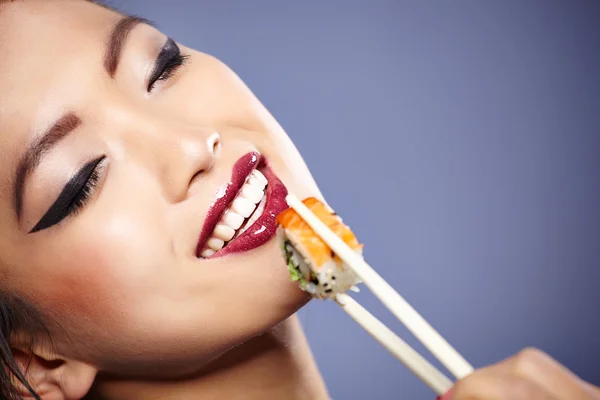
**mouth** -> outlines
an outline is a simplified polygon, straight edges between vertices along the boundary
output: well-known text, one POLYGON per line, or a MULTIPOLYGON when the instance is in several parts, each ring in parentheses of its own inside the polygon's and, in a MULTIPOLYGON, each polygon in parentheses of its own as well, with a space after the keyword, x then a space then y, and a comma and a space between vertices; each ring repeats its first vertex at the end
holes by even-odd
POLYGON ((257 152, 251 152, 241 157, 234 165, 232 173, 231 181, 220 187, 209 209, 196 248, 196 256, 201 259, 214 258, 247 251, 260 247, 275 236, 277 227, 276 216, 288 207, 286 202, 287 190, 283 184, 270 168, 265 158, 257 152))

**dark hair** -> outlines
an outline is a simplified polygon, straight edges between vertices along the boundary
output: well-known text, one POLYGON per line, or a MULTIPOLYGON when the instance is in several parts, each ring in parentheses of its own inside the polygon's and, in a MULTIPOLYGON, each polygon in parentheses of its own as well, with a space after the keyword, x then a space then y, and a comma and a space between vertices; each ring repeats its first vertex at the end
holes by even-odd
POLYGON ((0 290, 0 399, 13 400, 22 400, 13 383, 14 379, 20 381, 31 393, 36 400, 41 400, 27 381, 25 375, 16 363, 10 343, 10 336, 18 332, 25 335, 29 335, 28 340, 30 349, 34 344, 34 333, 45 331, 41 317, 30 303, 15 295, 0 290))

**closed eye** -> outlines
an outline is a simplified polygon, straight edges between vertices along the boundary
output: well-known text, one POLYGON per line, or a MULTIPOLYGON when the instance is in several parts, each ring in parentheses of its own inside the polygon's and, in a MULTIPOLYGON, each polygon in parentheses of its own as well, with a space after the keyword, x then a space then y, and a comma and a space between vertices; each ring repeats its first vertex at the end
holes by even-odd
POLYGON ((173 39, 169 38, 161 50, 155 61, 154 67, 147 84, 147 91, 152 92, 160 81, 165 81, 172 77, 182 65, 186 63, 188 56, 182 54, 180 49, 176 42, 173 39))
POLYGON ((106 156, 102 156, 84 165, 69 181, 65 186, 57 199, 45 214, 30 232, 33 233, 47 229, 59 223, 66 218, 74 214, 83 209, 89 199, 94 193, 97 187, 101 177, 101 171, 105 163, 106 156))

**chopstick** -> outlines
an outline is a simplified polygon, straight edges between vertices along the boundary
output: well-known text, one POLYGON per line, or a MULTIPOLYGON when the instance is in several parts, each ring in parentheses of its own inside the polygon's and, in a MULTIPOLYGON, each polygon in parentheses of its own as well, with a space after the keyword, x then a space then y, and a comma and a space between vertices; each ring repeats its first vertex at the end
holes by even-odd
POLYGON ((336 301, 346 313, 358 323, 382 345, 427 385, 438 395, 443 395, 453 386, 453 382, 438 370, 380 321, 371 314, 352 298, 345 294, 338 294, 336 301))
POLYGON ((401 296, 372 268, 359 256, 354 253, 344 242, 323 223, 295 196, 288 194, 286 201, 317 234, 359 277, 363 282, 380 300, 451 373, 459 380, 473 373, 473 368, 436 330, 401 296))

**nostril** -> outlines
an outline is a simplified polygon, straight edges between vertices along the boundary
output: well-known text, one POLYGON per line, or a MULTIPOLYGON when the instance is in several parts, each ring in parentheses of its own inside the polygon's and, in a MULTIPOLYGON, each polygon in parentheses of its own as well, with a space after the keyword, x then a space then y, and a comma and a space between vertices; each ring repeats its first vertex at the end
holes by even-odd
POLYGON ((209 136, 209 147, 211 150, 212 154, 214 154, 219 150, 221 142, 220 141, 220 135, 216 132, 209 136))
POLYGON ((201 178, 202 174, 203 174, 207 171, 204 169, 200 169, 202 170, 199 170, 193 175, 188 184, 188 188, 191 188, 195 183, 195 182, 201 178))

